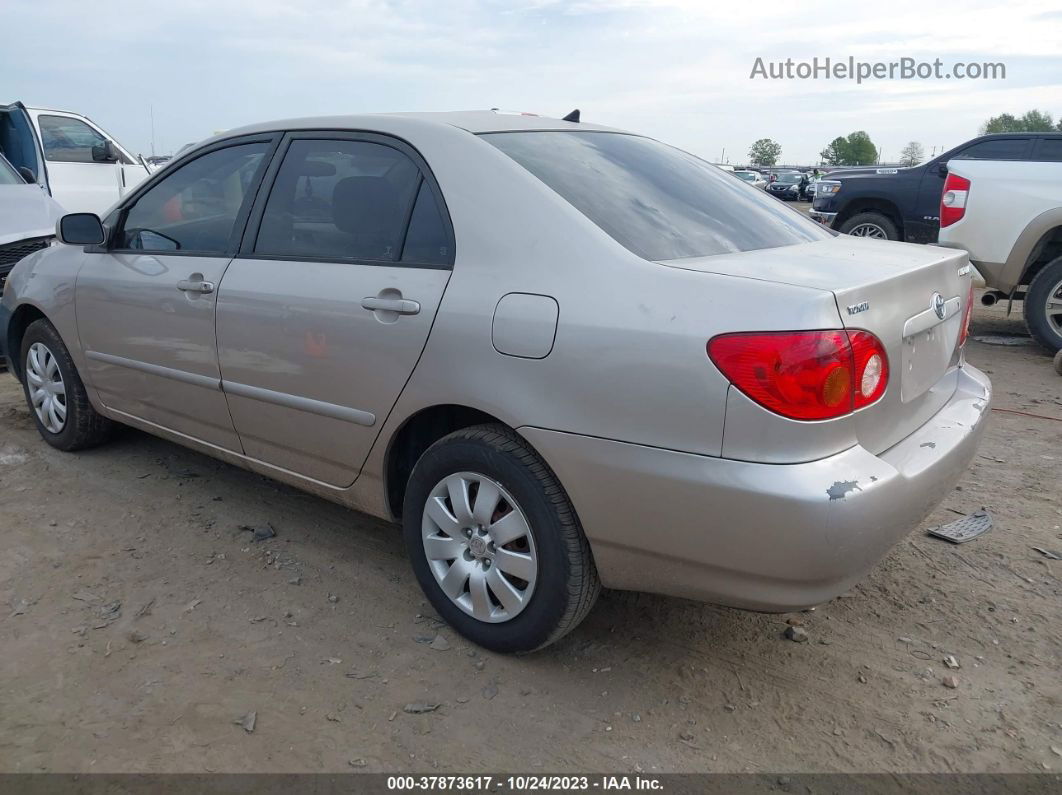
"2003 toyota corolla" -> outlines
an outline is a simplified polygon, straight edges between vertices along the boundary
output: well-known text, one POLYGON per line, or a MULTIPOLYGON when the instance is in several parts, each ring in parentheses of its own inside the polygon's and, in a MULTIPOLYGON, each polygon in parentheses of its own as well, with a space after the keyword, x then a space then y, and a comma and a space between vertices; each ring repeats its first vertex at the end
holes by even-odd
POLYGON ((601 586, 672 594, 753 609, 782 611, 819 604, 851 586, 940 501, 973 456, 990 399, 988 379, 963 361, 972 287, 967 257, 953 250, 838 236, 695 157, 645 137, 571 121, 488 112, 309 118, 252 126, 206 141, 151 178, 106 216, 68 215, 58 225, 63 243, 24 259, 7 281, 0 332, 44 440, 65 451, 103 442, 113 422, 128 424, 368 512, 401 522, 415 574, 436 610, 465 636, 495 650, 532 650, 560 637, 585 617, 601 586))

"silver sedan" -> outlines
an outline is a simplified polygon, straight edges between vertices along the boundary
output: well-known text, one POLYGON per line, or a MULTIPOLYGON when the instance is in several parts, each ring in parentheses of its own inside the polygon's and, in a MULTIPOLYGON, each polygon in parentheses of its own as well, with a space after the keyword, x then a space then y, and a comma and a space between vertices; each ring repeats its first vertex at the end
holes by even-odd
POLYGON ((787 611, 822 603, 853 585, 947 493, 974 454, 990 399, 989 381, 963 359, 972 294, 968 257, 959 251, 837 235, 702 160, 647 137, 573 121, 489 112, 291 119, 234 130, 195 146, 147 180, 104 217, 70 214, 59 222, 61 245, 33 254, 15 267, 2 300, 0 334, 43 439, 62 451, 103 443, 115 422, 130 425, 401 525, 413 568, 434 609, 469 639, 498 651, 526 651, 551 643, 579 624, 602 587, 652 591, 758 610, 787 611))

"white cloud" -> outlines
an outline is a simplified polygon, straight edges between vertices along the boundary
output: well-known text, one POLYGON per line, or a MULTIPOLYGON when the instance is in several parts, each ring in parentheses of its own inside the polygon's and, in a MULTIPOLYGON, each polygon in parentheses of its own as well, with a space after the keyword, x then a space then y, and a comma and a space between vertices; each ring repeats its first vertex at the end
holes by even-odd
POLYGON ((90 10, 72 0, 6 0, 5 29, 35 31, 34 35, 7 37, 0 55, 1 86, 9 98, 82 109, 136 149, 150 146, 149 107, 154 108, 158 149, 171 149, 216 130, 270 118, 330 113, 502 106, 559 114, 579 105, 587 118, 642 131, 714 159, 724 147, 738 161, 755 138, 772 136, 783 145, 783 159, 810 161, 828 140, 856 129, 867 130, 888 156, 913 137, 930 146, 955 144, 975 135, 982 120, 999 112, 1021 113, 1033 106, 1062 115, 1061 19, 1056 2, 1033 0, 1005 5, 971 0, 958 7, 897 0, 888 6, 772 0, 725 8, 695 0, 455 0, 443 3, 373 0, 256 0, 178 0, 153 7, 130 1, 97 4, 90 10), (757 56, 770 60, 854 57, 861 60, 930 59, 1006 62, 1006 81, 867 82, 749 80, 757 56))

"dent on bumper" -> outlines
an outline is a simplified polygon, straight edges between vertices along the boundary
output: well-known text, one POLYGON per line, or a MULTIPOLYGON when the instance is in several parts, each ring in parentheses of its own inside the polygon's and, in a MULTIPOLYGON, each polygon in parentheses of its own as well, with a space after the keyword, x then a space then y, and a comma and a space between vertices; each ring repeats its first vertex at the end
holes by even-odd
POLYGON ((960 372, 958 389, 951 399, 927 424, 879 456, 857 446, 828 458, 802 464, 772 465, 721 459, 526 427, 519 430, 541 452, 567 489, 589 539, 602 580, 607 587, 655 592, 759 610, 786 611, 819 604, 849 589, 938 504, 958 480, 974 454, 985 423, 991 395, 987 377, 968 366, 960 372))

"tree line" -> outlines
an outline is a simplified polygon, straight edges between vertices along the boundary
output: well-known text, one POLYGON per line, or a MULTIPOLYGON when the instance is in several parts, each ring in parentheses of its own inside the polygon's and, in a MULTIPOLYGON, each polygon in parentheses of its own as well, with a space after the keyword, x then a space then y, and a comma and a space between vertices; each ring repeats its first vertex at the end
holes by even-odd
MULTIPOLYGON (((876 164, 880 153, 866 131, 855 131, 846 136, 837 136, 820 153, 821 162, 825 165, 838 166, 854 166, 876 164)), ((980 134, 1015 132, 1062 132, 1062 117, 1056 122, 1050 113, 1034 109, 1019 116, 1005 113, 992 117, 981 125, 980 134)), ((774 166, 780 159, 782 146, 770 138, 761 138, 753 143, 748 152, 750 164, 768 167, 774 166)), ((925 149, 920 142, 911 141, 901 151, 899 162, 900 166, 915 166, 925 159, 925 149)))

